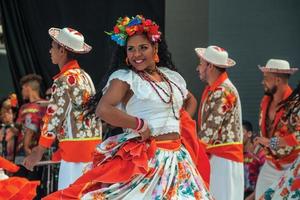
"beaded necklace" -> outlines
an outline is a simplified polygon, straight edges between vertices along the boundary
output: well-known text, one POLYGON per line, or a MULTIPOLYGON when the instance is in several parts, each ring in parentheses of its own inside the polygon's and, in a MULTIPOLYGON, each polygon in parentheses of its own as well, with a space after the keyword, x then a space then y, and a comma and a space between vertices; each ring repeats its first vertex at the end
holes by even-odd
POLYGON ((172 109, 175 119, 179 120, 179 116, 176 116, 175 111, 174 102, 174 98, 173 89, 171 84, 173 84, 180 92, 183 100, 184 98, 184 96, 182 91, 178 85, 174 82, 172 81, 164 74, 158 69, 157 68, 157 72, 160 76, 164 82, 166 82, 170 92, 170 94, 155 81, 151 79, 151 78, 148 73, 144 72, 146 71, 140 71, 136 73, 140 76, 140 77, 148 82, 162 101, 166 104, 171 104, 172 109), (164 99, 161 94, 160 91, 161 91, 170 99, 164 99))

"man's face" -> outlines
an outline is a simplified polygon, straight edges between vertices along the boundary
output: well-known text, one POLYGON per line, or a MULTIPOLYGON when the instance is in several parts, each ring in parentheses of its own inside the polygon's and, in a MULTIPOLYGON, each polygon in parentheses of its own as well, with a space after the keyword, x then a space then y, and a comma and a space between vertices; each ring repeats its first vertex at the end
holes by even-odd
POLYGON ((199 63, 196 69, 197 73, 198 72, 200 80, 204 82, 207 82, 208 76, 208 71, 209 63, 203 59, 201 58, 199 58, 199 63))
POLYGON ((276 93, 277 89, 277 81, 278 77, 272 73, 264 72, 262 83, 263 87, 264 87, 264 91, 265 95, 272 96, 276 93))
POLYGON ((60 60, 62 53, 63 53, 61 49, 63 48, 59 46, 57 42, 53 41, 52 40, 51 46, 49 50, 50 56, 51 56, 51 60, 53 64, 58 64, 60 60))

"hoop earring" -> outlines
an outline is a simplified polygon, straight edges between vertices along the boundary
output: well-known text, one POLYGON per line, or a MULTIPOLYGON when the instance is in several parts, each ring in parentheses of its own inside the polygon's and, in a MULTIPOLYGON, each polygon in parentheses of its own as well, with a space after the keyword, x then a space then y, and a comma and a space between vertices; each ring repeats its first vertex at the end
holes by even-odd
POLYGON ((129 66, 130 66, 129 60, 127 56, 125 60, 125 61, 128 67, 129 66))
POLYGON ((158 54, 156 52, 153 58, 155 62, 155 63, 159 63, 160 60, 158 54))

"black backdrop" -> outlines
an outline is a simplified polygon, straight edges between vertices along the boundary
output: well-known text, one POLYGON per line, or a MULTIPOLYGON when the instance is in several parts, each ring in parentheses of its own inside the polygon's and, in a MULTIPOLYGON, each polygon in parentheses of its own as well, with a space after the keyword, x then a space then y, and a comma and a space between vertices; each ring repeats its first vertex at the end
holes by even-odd
POLYGON ((100 83, 102 77, 108 68, 112 47, 112 43, 107 35, 103 31, 110 31, 115 23, 118 17, 127 15, 134 16, 137 14, 142 14, 146 17, 154 20, 161 26, 161 30, 164 31, 165 5, 165 1, 161 0, 51 0, 47 1, 43 0, 0 0, 4 37, 6 44, 8 58, 11 71, 16 92, 20 95, 20 90, 19 81, 22 76, 31 73, 36 73, 41 75, 44 79, 43 90, 51 86, 53 76, 59 71, 58 66, 52 65, 49 54, 50 40, 47 30, 51 27, 71 27, 80 31, 85 37, 85 41, 93 47, 92 51, 88 54, 82 55, 78 59, 82 68, 86 70, 91 76, 96 86, 100 83))

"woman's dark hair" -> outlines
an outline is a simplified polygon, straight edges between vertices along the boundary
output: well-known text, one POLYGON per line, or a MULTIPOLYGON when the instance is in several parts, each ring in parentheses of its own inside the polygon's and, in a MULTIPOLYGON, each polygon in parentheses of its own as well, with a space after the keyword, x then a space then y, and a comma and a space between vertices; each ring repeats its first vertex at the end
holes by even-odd
MULTIPOLYGON (((110 75, 114 72, 120 69, 131 69, 131 66, 126 65, 126 59, 127 55, 126 50, 126 46, 123 46, 115 45, 110 63, 109 69, 106 73, 101 81, 101 82, 97 88, 97 92, 91 99, 87 105, 90 114, 94 113, 96 109, 96 107, 99 101, 102 96, 102 90, 105 86, 107 82, 110 75)), ((159 67, 165 67, 171 69, 169 70, 177 71, 177 69, 173 63, 171 53, 169 52, 167 44, 162 34, 161 36, 161 40, 158 44, 158 49, 159 63, 157 63, 158 68, 159 67)))

